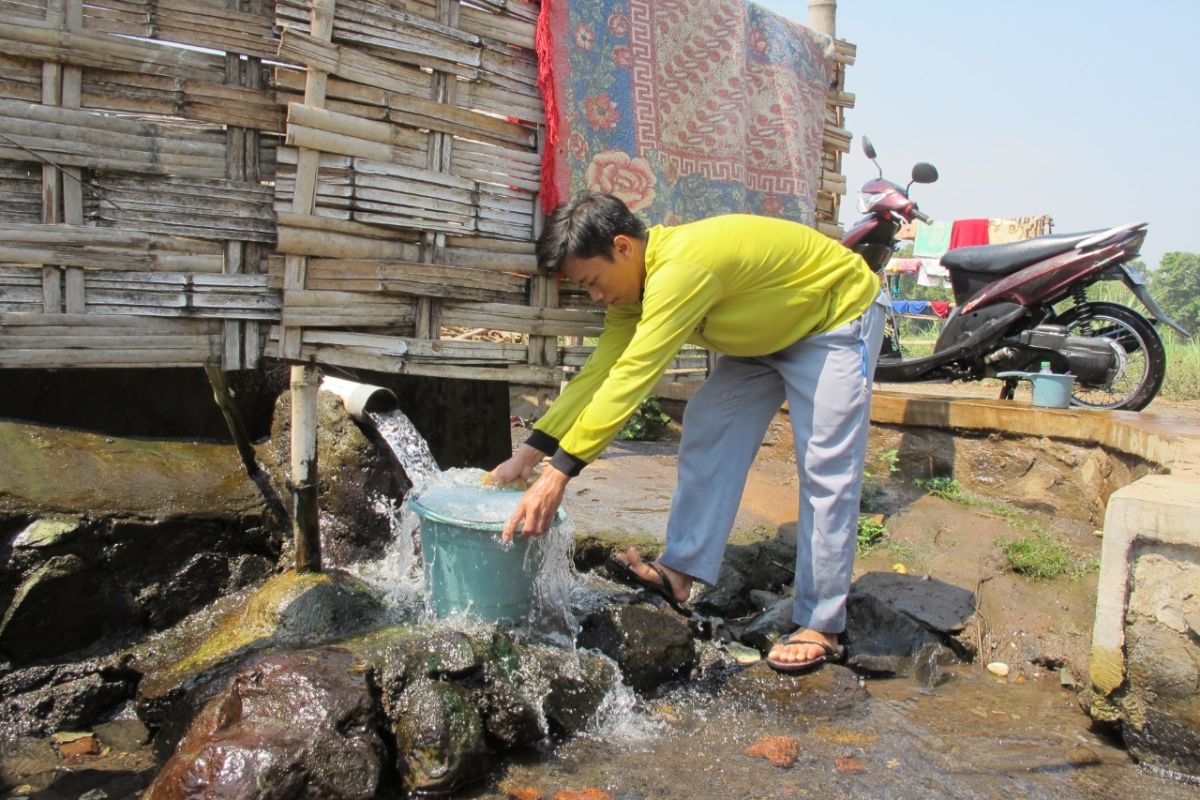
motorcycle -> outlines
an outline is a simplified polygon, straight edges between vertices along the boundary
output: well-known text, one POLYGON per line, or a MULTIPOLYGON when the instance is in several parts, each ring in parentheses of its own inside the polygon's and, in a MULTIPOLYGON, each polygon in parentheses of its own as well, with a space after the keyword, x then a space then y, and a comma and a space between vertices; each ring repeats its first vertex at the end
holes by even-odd
MULTIPOLYGON (((1047 362, 1052 373, 1074 375, 1070 404, 1087 408, 1141 410, 1155 398, 1165 376, 1165 352, 1154 324, 1162 323, 1188 337, 1188 333, 1159 309, 1133 262, 1146 235, 1147 223, 1136 223, 1090 232, 1048 235, 1013 243, 956 248, 943 255, 939 263, 948 270, 954 303, 930 356, 904 358, 894 317, 890 318, 876 372, 879 382, 921 382, 983 379, 1003 373, 1030 371, 1047 362), (1153 323, 1134 309, 1115 303, 1088 300, 1088 287, 1105 280, 1122 281, 1155 318, 1153 323)), ((860 189, 859 210, 866 215, 845 234, 842 244, 863 256, 872 269, 880 275, 899 246, 897 236, 903 223, 933 222, 908 195, 912 185, 936 182, 939 173, 931 163, 916 163, 907 187, 884 178, 873 144, 863 136, 863 151, 880 172, 860 189)), ((1012 399, 1018 378, 1004 376, 1000 399, 1012 399)))

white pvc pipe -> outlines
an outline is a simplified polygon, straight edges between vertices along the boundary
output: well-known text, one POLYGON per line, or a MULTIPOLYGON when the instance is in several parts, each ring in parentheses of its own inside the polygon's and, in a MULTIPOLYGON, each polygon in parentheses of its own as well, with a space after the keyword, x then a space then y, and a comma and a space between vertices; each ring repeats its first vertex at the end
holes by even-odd
POLYGON ((379 412, 395 410, 399 407, 398 397, 387 388, 327 376, 322 378, 321 388, 335 394, 341 398, 348 414, 357 421, 366 422, 367 412, 379 412))

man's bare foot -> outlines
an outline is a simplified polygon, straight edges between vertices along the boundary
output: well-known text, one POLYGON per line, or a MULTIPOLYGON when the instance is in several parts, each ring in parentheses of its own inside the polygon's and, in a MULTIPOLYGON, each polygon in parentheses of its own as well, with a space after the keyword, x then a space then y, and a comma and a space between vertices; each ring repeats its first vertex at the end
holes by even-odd
MULTIPOLYGON (((661 585, 662 577, 642 559, 636 548, 631 547, 622 555, 614 556, 615 560, 628 565, 631 571, 647 582, 661 585)), ((689 599, 693 580, 690 576, 673 569, 657 561, 658 566, 666 575, 669 581, 669 588, 673 597, 680 603, 684 603, 689 599)))
POLYGON ((806 665, 830 658, 829 653, 819 645, 805 642, 819 642, 825 645, 835 654, 841 653, 836 633, 827 633, 805 628, 794 632, 775 644, 768 655, 768 661, 786 665, 806 665))

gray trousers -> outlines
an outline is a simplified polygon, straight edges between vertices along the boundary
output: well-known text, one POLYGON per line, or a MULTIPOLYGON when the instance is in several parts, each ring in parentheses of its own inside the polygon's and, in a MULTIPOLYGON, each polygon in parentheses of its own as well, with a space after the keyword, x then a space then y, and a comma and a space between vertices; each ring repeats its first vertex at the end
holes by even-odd
POLYGON ((761 357, 719 357, 709 378, 687 405, 678 460, 678 480, 668 520, 666 549, 659 562, 709 584, 716 582, 749 470, 771 420, 786 398, 793 432, 799 481, 799 500, 793 621, 802 627, 833 633, 845 630, 845 607, 855 555, 858 514, 869 424, 872 380, 881 342, 887 297, 883 292, 860 318, 828 333, 807 337, 776 353, 761 357))

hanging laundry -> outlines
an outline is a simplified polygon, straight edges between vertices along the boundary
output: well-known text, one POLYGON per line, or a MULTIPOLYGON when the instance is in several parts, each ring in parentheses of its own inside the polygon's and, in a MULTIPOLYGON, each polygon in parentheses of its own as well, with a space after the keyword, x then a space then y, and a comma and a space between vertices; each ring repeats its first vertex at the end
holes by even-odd
POLYGON ((984 245, 989 244, 989 219, 965 219, 953 221, 949 248, 954 249, 962 247, 984 245))
POLYGON ((930 311, 930 301, 920 300, 893 300, 892 305, 894 311, 899 314, 914 316, 926 314, 930 311))
POLYGON ((950 249, 950 241, 952 229, 951 222, 935 222, 928 224, 921 222, 915 224, 916 232, 914 240, 913 256, 924 258, 939 258, 950 249))
POLYGON ((1019 222, 1014 219, 990 219, 988 226, 988 239, 990 244, 1009 243, 1024 240, 1025 236, 1019 222))
POLYGON ((949 272, 938 260, 921 258, 917 279, 918 284, 923 286, 949 288, 949 272))
POLYGON ((896 258, 891 261, 887 268, 888 272, 903 274, 916 274, 919 270, 921 261, 917 258, 896 258))
POLYGON ((929 305, 934 314, 943 319, 948 318, 952 305, 950 302, 944 301, 930 301, 929 305))

